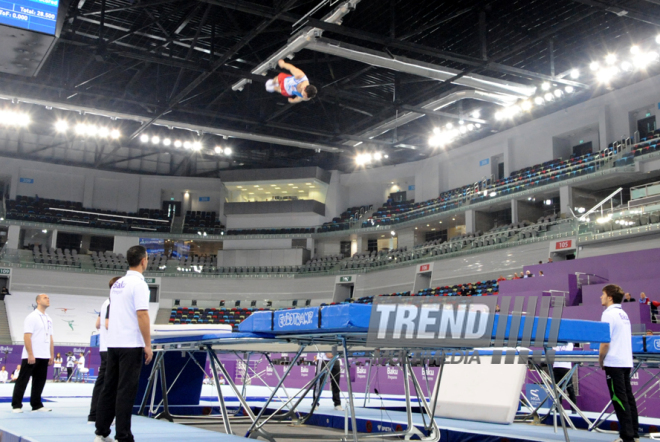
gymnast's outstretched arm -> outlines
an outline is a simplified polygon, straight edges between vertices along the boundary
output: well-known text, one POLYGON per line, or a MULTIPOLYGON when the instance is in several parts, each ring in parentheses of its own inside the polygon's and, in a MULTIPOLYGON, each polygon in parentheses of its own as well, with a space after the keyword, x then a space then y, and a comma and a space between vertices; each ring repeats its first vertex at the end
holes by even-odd
POLYGON ((278 62, 279 67, 287 70, 297 79, 303 78, 305 76, 304 72, 293 65, 289 63, 287 63, 283 60, 281 58, 278 62))

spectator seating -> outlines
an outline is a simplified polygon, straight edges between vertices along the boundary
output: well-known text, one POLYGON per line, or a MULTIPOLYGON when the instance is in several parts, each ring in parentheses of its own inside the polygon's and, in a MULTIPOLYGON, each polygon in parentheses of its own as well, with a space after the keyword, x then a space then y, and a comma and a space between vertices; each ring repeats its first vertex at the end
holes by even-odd
POLYGON ((283 228, 261 229, 233 229, 227 230, 226 235, 282 235, 305 234, 311 234, 316 233, 316 228, 312 227, 308 228, 301 227, 303 228, 283 228))
POLYGON ((166 212, 160 210, 140 209, 138 213, 121 212, 84 208, 80 202, 76 202, 25 196, 17 196, 16 200, 10 200, 6 202, 8 219, 23 221, 70 225, 115 230, 141 230, 155 232, 171 232, 166 212))
POLYGON ((418 203, 413 201, 385 204, 381 207, 367 220, 362 223, 362 227, 387 226, 454 209, 468 202, 479 202, 494 196, 513 193, 595 172, 600 169, 602 165, 613 159, 616 154, 626 146, 627 140, 621 142, 613 143, 606 149, 600 152, 590 153, 580 156, 573 156, 567 160, 557 159, 512 172, 509 177, 494 182, 486 181, 479 182, 443 192, 438 198, 418 203))
POLYGON ((90 252, 93 264, 96 269, 101 270, 115 270, 124 271, 128 270, 128 264, 125 257, 121 254, 116 254, 110 251, 104 252, 90 252))
POLYGON ((147 271, 152 272, 161 272, 165 270, 167 265, 167 256, 163 254, 150 254, 148 260, 148 264, 147 271))
POLYGON ((202 233, 219 235, 224 231, 224 227, 217 218, 216 212, 196 211, 187 211, 184 222, 183 231, 184 235, 189 233, 193 234, 202 233))
POLYGON ((262 308, 242 308, 238 307, 230 308, 207 308, 185 307, 172 308, 168 324, 227 324, 231 325, 234 331, 238 331, 238 325, 246 318, 256 311, 262 311, 266 309, 262 308))
MULTIPOLYGON (((409 291, 387 294, 382 294, 377 296, 396 296, 400 297, 417 296, 478 296, 499 295, 499 283, 495 280, 487 280, 468 283, 458 284, 451 286, 437 287, 424 289, 415 294, 409 291)), ((374 296, 369 296, 356 299, 354 303, 369 304, 373 303, 374 296)))
POLYGON ((303 273, 311 272, 328 271, 333 269, 344 259, 344 255, 338 254, 340 255, 332 255, 320 257, 316 257, 308 261, 304 266, 300 267, 300 272, 303 273))
POLYGON ((80 261, 77 250, 61 249, 59 248, 55 249, 47 247, 43 245, 39 246, 35 245, 32 250, 33 252, 33 258, 35 263, 50 265, 56 265, 80 267, 80 261))
POLYGON ((369 211, 373 210, 373 206, 369 205, 368 206, 364 205, 364 206, 351 207, 342 213, 339 217, 335 217, 331 222, 324 223, 318 230, 319 233, 334 231, 345 230, 350 228, 353 223, 358 221, 369 211))

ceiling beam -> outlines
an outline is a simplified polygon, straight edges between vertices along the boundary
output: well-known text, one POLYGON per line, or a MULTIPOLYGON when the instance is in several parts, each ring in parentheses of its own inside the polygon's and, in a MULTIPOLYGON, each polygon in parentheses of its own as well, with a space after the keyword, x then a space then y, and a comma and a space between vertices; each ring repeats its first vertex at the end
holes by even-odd
POLYGON ((135 138, 153 123, 157 121, 179 103, 183 100, 194 90, 199 86, 217 70, 221 67, 234 55, 240 50, 247 45, 263 30, 279 18, 279 15, 285 12, 295 4, 298 0, 288 0, 272 18, 265 19, 255 27, 245 36, 231 48, 222 55, 219 59, 214 61, 210 68, 210 71, 201 74, 171 100, 165 109, 147 122, 139 129, 132 134, 130 138, 135 138))

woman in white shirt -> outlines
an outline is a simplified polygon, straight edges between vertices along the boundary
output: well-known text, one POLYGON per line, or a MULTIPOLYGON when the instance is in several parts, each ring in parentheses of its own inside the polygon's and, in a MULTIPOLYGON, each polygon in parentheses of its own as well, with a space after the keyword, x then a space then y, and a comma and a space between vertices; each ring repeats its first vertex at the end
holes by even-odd
POLYGON ((60 380, 62 365, 62 358, 60 353, 57 353, 56 358, 55 356, 53 367, 54 365, 54 370, 53 379, 55 382, 59 382, 60 380))
POLYGON ((5 366, 2 366, 1 370, 0 368, 0 383, 7 383, 8 381, 8 373, 5 369, 5 366))

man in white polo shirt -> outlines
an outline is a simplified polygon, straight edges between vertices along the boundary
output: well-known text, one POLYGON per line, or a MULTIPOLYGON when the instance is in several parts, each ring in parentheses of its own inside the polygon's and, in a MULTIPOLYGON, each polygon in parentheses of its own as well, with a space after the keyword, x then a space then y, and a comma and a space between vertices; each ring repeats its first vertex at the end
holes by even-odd
POLYGON ((12 400, 13 413, 22 413, 22 401, 28 382, 32 376, 32 385, 30 397, 30 402, 33 412, 47 412, 52 410, 43 406, 41 396, 46 382, 48 366, 53 364, 54 351, 53 330, 52 319, 45 313, 50 304, 49 297, 45 294, 39 294, 36 298, 37 308, 27 316, 24 322, 24 345, 19 375, 15 383, 12 400))
POLYGON ((601 296, 601 303, 605 308, 600 321, 609 323, 610 331, 610 344, 600 344, 599 359, 599 365, 605 370, 608 389, 619 424, 620 441, 631 442, 639 438, 638 429, 638 416, 636 403, 631 386, 630 375, 633 364, 631 333, 631 326, 628 316, 620 306, 624 297, 624 291, 617 285, 611 284, 604 287, 601 296))
MULTIPOLYGON (((105 381, 105 374, 107 367, 107 333, 109 322, 109 317, 108 312, 110 303, 110 299, 108 297, 103 303, 96 321, 96 327, 99 331, 99 351, 101 359, 101 364, 99 368, 98 375, 94 386, 89 415, 88 416, 88 423, 94 423, 96 420, 98 401, 105 381)), ((112 286, 122 277, 113 277, 109 283, 109 289, 112 289, 112 286)))
POLYGON ((131 415, 137 392, 143 356, 147 365, 150 363, 153 355, 151 348, 149 311, 149 289, 142 274, 148 266, 148 257, 146 249, 142 246, 133 246, 127 252, 126 256, 129 266, 128 273, 114 284, 110 292, 109 325, 107 335, 107 366, 104 383, 97 406, 96 431, 95 442, 112 442, 110 426, 116 416, 116 441, 121 442, 135 442, 131 430, 131 415))

